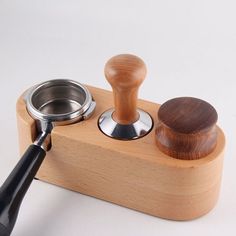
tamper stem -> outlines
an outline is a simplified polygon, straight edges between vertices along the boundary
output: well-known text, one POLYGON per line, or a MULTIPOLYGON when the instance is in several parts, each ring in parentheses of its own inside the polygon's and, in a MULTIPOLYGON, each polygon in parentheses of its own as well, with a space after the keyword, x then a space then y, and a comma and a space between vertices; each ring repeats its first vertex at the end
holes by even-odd
POLYGON ((127 54, 122 54, 111 58, 105 65, 105 75, 108 81, 111 85, 113 90, 115 110, 113 114, 113 118, 117 123, 122 124, 131 124, 135 122, 139 119, 139 115, 137 111, 137 106, 138 90, 146 75, 146 67, 143 61, 138 57, 133 55, 127 54))

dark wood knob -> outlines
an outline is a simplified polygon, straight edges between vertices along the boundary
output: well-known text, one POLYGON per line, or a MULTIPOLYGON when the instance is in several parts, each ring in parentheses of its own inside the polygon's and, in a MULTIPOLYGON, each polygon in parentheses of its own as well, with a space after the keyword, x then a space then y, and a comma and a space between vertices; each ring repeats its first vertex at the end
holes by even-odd
POLYGON ((158 123, 156 129, 156 141, 158 148, 166 154, 175 158, 189 160, 202 158, 213 151, 217 142, 217 133, 216 124, 218 116, 216 110, 208 103, 200 99, 189 97, 180 97, 168 101, 161 106, 158 112, 158 123))
POLYGON ((105 75, 107 80, 110 84, 112 86, 114 98, 114 102, 115 110, 113 114, 113 118, 117 123, 122 124, 129 124, 133 123, 138 120, 139 116, 137 110, 137 103, 138 89, 144 79, 146 75, 146 67, 144 62, 138 57, 133 55, 127 54, 123 54, 112 57, 106 64, 105 67, 105 75))

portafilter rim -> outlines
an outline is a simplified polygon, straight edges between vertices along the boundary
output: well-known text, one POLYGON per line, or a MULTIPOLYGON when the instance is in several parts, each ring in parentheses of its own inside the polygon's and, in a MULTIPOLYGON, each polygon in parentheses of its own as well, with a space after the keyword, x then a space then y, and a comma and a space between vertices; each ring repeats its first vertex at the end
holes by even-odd
POLYGON ((68 79, 56 79, 52 80, 49 80, 41 83, 35 86, 28 91, 26 98, 26 106, 28 111, 32 117, 38 120, 50 122, 61 122, 66 123, 66 124, 75 122, 81 119, 83 114, 88 110, 92 102, 92 97, 88 89, 80 83, 76 81, 68 79), (81 107, 73 111, 61 114, 45 114, 37 109, 34 105, 32 101, 34 97, 34 95, 38 93, 39 91, 48 87, 51 86, 63 85, 67 86, 71 86, 70 85, 78 88, 78 93, 81 89, 83 92, 85 97, 84 102, 81 106, 81 107))

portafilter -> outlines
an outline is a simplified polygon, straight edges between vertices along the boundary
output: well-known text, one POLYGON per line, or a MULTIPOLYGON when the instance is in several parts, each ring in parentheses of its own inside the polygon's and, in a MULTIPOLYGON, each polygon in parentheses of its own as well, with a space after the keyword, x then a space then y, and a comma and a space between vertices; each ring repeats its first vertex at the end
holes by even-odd
POLYGON ((50 135, 54 126, 62 125, 66 125, 81 121, 89 118, 95 109, 96 104, 87 88, 81 84, 75 81, 64 79, 57 79, 44 82, 33 87, 26 92, 25 100, 27 109, 30 116, 36 120, 36 124, 38 135, 33 144, 30 145, 21 158, 13 170, 0 188, 0 236, 6 236, 10 235, 15 224, 20 206, 24 196, 28 189, 40 166, 46 155, 46 151, 50 150, 50 135))

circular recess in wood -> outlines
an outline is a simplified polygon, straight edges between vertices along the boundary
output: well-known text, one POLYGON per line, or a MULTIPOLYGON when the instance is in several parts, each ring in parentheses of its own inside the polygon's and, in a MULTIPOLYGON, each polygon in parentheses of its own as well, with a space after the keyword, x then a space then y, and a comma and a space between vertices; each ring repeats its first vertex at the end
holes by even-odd
POLYGON ((160 108, 158 112, 158 121, 156 129, 156 142, 159 149, 168 155, 176 158, 189 160, 203 158, 215 149, 217 137, 216 124, 218 116, 214 107, 205 101, 191 97, 181 97, 172 99, 164 103, 160 108))

